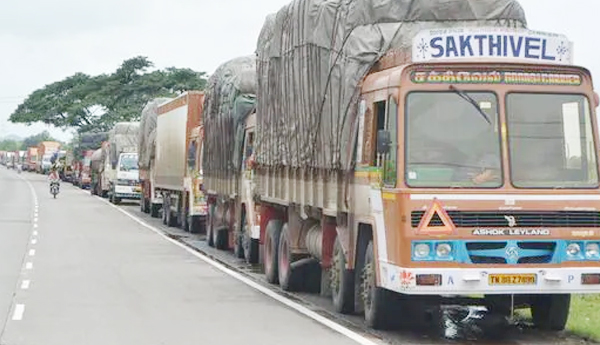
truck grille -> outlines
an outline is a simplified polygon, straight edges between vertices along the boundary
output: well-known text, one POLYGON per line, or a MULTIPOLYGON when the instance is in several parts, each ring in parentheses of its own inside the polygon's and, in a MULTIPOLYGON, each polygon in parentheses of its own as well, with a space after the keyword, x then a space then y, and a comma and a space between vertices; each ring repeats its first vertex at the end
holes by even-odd
POLYGON ((466 247, 469 259, 474 264, 547 264, 552 262, 557 246, 556 241, 492 241, 488 242, 480 241, 475 242, 467 242, 466 247))
MULTIPOLYGON (((523 211, 500 213, 496 211, 448 211, 447 213, 452 220, 456 227, 507 227, 508 223, 505 216, 514 216, 519 227, 544 227, 548 228, 555 227, 600 227, 600 212, 592 211, 523 211)), ((413 211, 411 214, 411 223, 412 227, 417 227, 425 212, 423 211, 413 211)), ((432 219, 430 226, 443 226, 441 220, 436 214, 432 219)))

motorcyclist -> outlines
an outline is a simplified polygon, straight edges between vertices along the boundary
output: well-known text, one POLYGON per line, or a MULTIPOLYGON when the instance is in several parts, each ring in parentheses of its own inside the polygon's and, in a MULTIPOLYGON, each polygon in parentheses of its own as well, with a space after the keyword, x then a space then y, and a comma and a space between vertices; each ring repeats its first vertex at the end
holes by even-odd
POLYGON ((50 186, 52 186, 52 184, 56 184, 60 186, 60 179, 58 171, 58 167, 56 163, 53 163, 50 169, 50 172, 48 176, 48 179, 50 183, 50 186))

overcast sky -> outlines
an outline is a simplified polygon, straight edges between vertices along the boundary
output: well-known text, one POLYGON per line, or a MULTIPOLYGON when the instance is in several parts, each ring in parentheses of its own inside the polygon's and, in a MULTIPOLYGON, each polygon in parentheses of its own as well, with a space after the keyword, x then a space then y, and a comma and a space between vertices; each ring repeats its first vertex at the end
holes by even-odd
MULTIPOLYGON (((159 68, 174 66, 212 73, 219 64, 229 59, 254 52, 257 37, 267 14, 276 11, 291 0, 261 0, 257 1, 239 0, 109 0, 93 1, 69 0, 30 0, 3 3, 0 19, 0 45, 2 49, 0 56, 0 137, 12 134, 27 136, 47 129, 56 137, 63 140, 70 138, 70 134, 41 124, 29 126, 10 124, 7 119, 25 97, 38 88, 78 72, 94 75, 113 72, 122 61, 137 55, 147 56, 159 68)), ((600 53, 597 49, 597 34, 600 30, 600 20, 596 17, 600 10, 600 0, 519 0, 527 15, 529 28, 566 34, 575 44, 575 63, 589 68, 594 76, 600 76, 600 53)))

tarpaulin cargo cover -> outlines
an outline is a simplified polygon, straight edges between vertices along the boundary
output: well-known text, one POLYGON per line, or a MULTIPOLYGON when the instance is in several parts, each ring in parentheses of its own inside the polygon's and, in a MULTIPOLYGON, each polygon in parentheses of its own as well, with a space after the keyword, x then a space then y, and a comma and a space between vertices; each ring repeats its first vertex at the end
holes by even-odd
POLYGON ((412 38, 422 29, 474 26, 500 26, 520 28, 527 27, 524 11, 516 0, 296 0, 267 18, 257 44, 258 69, 257 110, 257 162, 262 165, 343 169, 349 166, 351 129, 355 120, 361 82, 374 65, 388 52, 396 51, 410 61, 412 38))
POLYGON ((110 145, 109 152, 110 161, 113 168, 117 165, 120 153, 127 152, 137 152, 139 129, 139 122, 122 122, 116 124, 109 132, 109 141, 110 145))
POLYGON ((148 102, 145 106, 142 111, 140 123, 140 135, 138 141, 138 150, 139 158, 138 162, 140 169, 149 169, 155 154, 156 138, 156 134, 155 132, 157 120, 158 106, 173 99, 171 98, 157 98, 148 102))
POLYGON ((244 121, 255 109, 256 77, 256 56, 245 56, 231 60, 221 65, 209 79, 205 92, 205 98, 203 110, 203 120, 205 137, 204 146, 203 175, 209 177, 217 177, 226 179, 235 175, 240 170, 241 158, 241 147, 243 139, 244 121))

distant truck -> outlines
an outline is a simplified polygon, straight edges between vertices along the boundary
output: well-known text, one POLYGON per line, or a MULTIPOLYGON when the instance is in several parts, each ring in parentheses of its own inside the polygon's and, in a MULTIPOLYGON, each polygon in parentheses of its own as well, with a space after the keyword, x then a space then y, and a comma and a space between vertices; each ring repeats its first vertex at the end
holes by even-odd
POLYGON ((60 150, 60 143, 52 141, 45 141, 38 144, 37 148, 38 160, 36 163, 36 171, 41 174, 48 174, 49 170, 52 165, 51 159, 54 153, 60 150))
POLYGON ((91 169, 90 171, 91 163, 91 157, 95 150, 86 150, 82 152, 83 157, 80 163, 80 172, 77 184, 80 188, 85 189, 89 188, 91 184, 91 169))
POLYGON ((158 109, 159 105, 172 100, 172 98, 157 98, 147 103, 142 111, 140 123, 140 134, 138 138, 138 152, 139 156, 138 163, 139 169, 140 183, 142 190, 140 202, 141 211, 145 213, 150 213, 152 217, 157 218, 160 216, 160 211, 163 202, 161 194, 156 192, 155 183, 155 176, 156 128, 158 109))
POLYGON ((267 19, 257 47, 257 76, 242 77, 248 62, 240 59, 220 66, 208 82, 203 117, 205 134, 203 164, 204 185, 209 197, 207 241, 220 249, 230 249, 252 261, 262 260, 267 281, 287 290, 316 291, 331 298, 336 312, 364 314, 367 326, 382 329, 428 304, 457 303, 451 296, 467 296, 460 302, 486 306, 490 311, 508 315, 513 308, 530 308, 534 325, 541 329, 562 330, 566 326, 572 293, 596 294, 600 292, 600 188, 596 115, 598 100, 589 70, 573 65, 572 43, 562 35, 527 30, 523 10, 515 0, 478 0, 476 11, 460 1, 396 1, 362 2, 298 0, 267 19), (256 94, 256 113, 240 110, 238 101, 256 94), (318 22, 320 29, 306 31, 299 23, 318 22), (242 86, 244 80, 257 80, 256 89, 242 86), (257 239, 264 255, 259 257, 257 239))
POLYGON ((141 192, 139 181, 138 154, 137 149, 139 130, 139 122, 122 122, 117 124, 109 131, 108 140, 108 155, 106 156, 105 173, 108 180, 109 187, 108 196, 110 201, 115 204, 119 204, 124 199, 130 199, 135 200, 140 198, 141 192))
POLYGON ((27 150, 24 168, 25 171, 35 171, 38 158, 38 152, 37 147, 28 147, 27 150))
POLYGON ((163 206, 162 204, 163 223, 169 226, 181 226, 184 230, 196 233, 202 230, 207 213, 205 196, 197 186, 200 176, 194 173, 194 167, 198 134, 191 141, 192 133, 201 123, 201 116, 204 94, 199 91, 189 91, 172 100, 160 105, 158 109, 156 131, 156 154, 154 168, 154 181, 156 192, 162 196, 163 206), (192 152, 192 160, 188 159, 188 152, 192 152))

